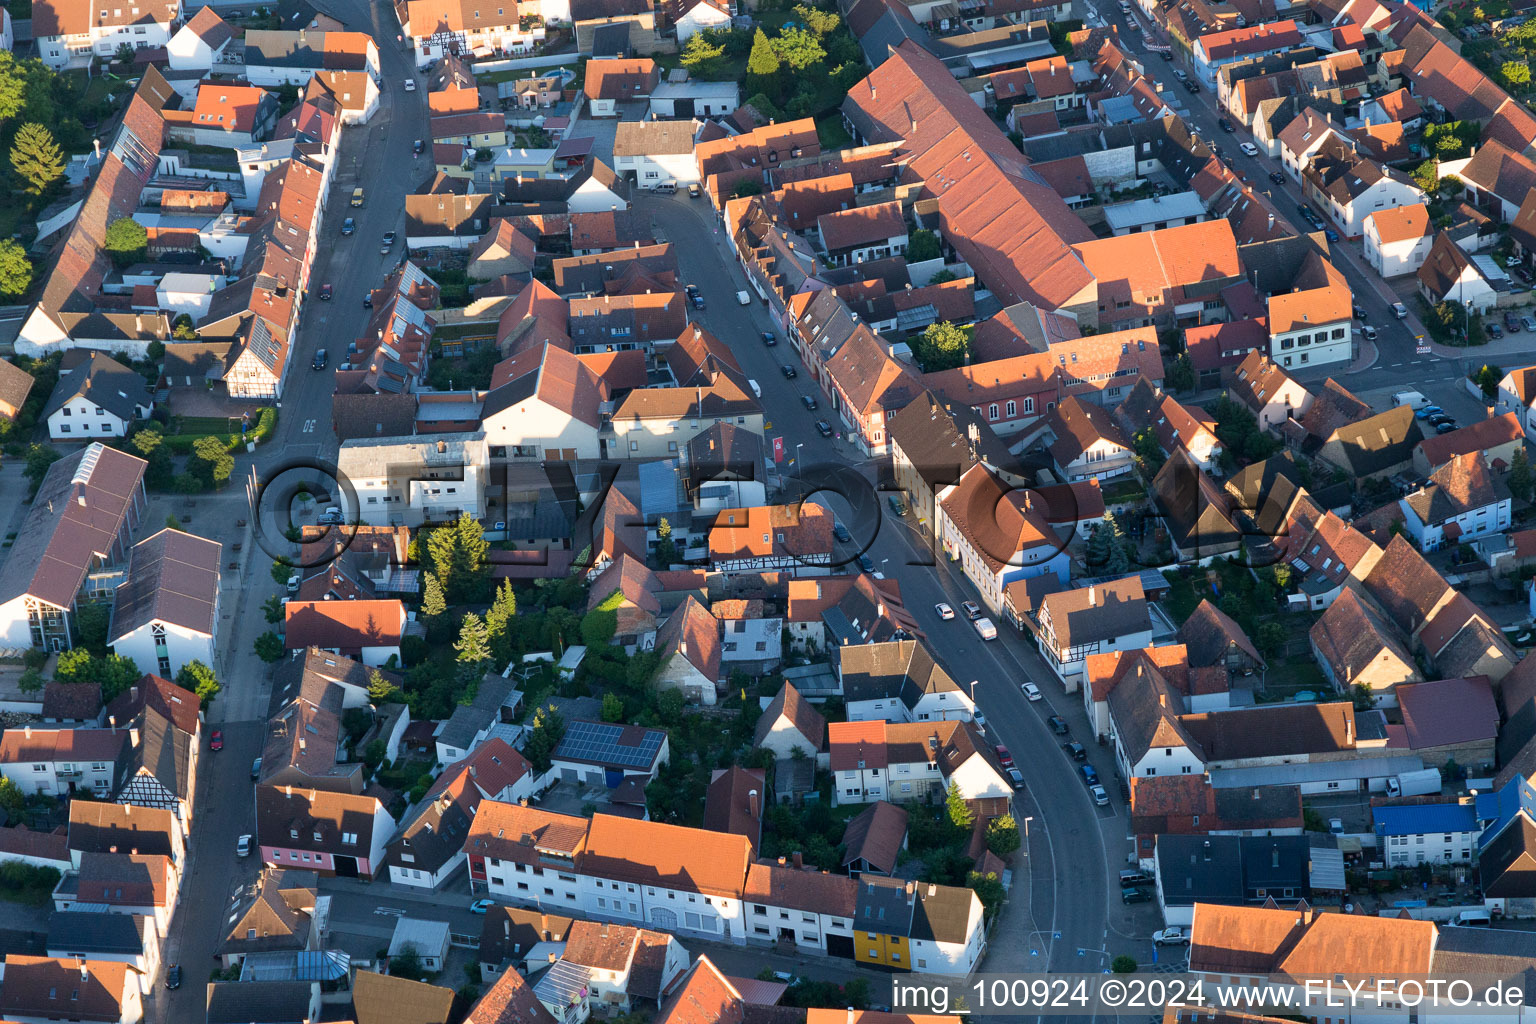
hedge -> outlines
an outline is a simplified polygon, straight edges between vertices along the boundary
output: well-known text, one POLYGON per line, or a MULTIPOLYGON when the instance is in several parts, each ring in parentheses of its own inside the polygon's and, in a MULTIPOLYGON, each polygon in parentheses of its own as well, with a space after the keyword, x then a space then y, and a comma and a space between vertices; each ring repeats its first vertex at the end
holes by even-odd
MULTIPOLYGON (((179 454, 191 454, 196 443, 204 436, 221 436, 225 438, 227 449, 234 450, 242 444, 239 433, 225 434, 191 434, 165 435, 163 443, 167 450, 179 454)), ((267 407, 261 411, 254 427, 247 432, 245 440, 249 442, 261 443, 269 439, 275 431, 277 420, 277 410, 267 407)))

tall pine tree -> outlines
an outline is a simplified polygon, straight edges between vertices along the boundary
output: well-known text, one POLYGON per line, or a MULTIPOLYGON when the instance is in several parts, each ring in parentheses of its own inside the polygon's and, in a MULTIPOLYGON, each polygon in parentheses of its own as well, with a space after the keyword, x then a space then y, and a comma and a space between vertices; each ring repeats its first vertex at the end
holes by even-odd
POLYGON ((421 609, 422 615, 429 618, 434 618, 446 612, 446 604, 442 587, 435 572, 427 572, 425 576, 425 586, 421 609))
POLYGON ((26 123, 18 130, 10 154, 11 164, 16 173, 28 183, 26 191, 34 195, 42 195, 63 174, 64 166, 63 155, 52 134, 45 126, 35 123, 26 123))
POLYGON ((472 611, 463 617, 459 638, 454 644, 458 661, 467 665, 480 665, 490 661, 492 657, 490 648, 489 639, 484 621, 472 611))

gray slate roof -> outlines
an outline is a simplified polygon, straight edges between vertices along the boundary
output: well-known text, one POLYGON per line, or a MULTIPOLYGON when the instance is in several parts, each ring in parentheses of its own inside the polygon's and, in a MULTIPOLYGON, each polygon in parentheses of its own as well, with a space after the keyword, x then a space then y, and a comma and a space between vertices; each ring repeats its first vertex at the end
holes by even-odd
POLYGON ((164 529, 135 545, 131 553, 127 578, 115 593, 109 638, 112 643, 153 621, 160 621, 210 635, 214 632, 222 544, 172 529, 164 529))
POLYGON ((130 422, 137 418, 139 407, 148 408, 153 402, 144 378, 133 370, 99 352, 91 352, 88 358, 61 376, 40 417, 45 419, 76 397, 81 396, 117 417, 130 422))

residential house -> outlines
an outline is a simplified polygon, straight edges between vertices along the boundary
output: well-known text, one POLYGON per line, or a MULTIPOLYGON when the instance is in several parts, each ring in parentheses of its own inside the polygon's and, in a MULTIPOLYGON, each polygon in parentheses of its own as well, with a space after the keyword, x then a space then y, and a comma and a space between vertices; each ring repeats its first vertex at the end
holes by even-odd
MULTIPOLYGON (((981 904, 974 890, 865 875, 858 880, 858 898, 854 919, 855 959, 862 963, 940 973, 966 973, 973 969, 986 948, 976 924, 981 914, 981 904)), ((833 1024, 824 1019, 816 1024, 833 1024)))
POLYGON ((815 758, 825 746, 826 720, 787 680, 759 717, 754 735, 753 749, 768 749, 779 759, 795 758, 797 750, 804 757, 815 758))
POLYGON ((513 907, 493 906, 488 911, 481 930, 478 956, 482 981, 492 982, 504 971, 519 971, 525 963, 544 951, 557 955, 562 952, 573 920, 567 917, 513 907))
POLYGON ((719 3, 718 0, 695 0, 697 1, 684 7, 674 21, 674 25, 679 45, 685 44, 690 37, 696 33, 708 29, 730 28, 732 10, 729 5, 719 3))
POLYGON ((901 202, 890 201, 822 214, 817 221, 817 234, 828 262, 831 266, 848 266, 901 255, 905 252, 908 238, 908 230, 901 202))
POLYGON ((1387 867, 1415 867, 1421 864, 1468 863, 1473 859, 1477 837, 1482 831, 1472 803, 1430 803, 1399 806, 1372 806, 1373 829, 1387 867))
POLYGON ((720 666, 721 659, 719 622, 703 605, 690 595, 657 632, 654 648, 659 660, 654 682, 658 687, 680 689, 691 702, 712 706, 716 701, 717 687, 722 680, 720 666))
POLYGON ((142 375, 102 353, 84 352, 76 365, 62 374, 41 415, 48 424, 50 437, 55 440, 71 441, 96 437, 125 437, 133 422, 148 418, 153 401, 142 375))
POLYGON ((0 360, 0 417, 13 421, 21 411, 36 380, 33 376, 7 360, 0 360))
POLYGON ((449 988, 371 971, 353 972, 351 987, 352 1016, 357 1024, 445 1024, 450 1018, 455 995, 449 988))
POLYGON ((1239 61, 1280 53, 1300 46, 1303 40, 1297 22, 1287 20, 1253 25, 1203 35, 1196 39, 1192 51, 1192 61, 1198 77, 1207 88, 1215 90, 1217 69, 1239 61))
POLYGON ((1396 626, 1382 618, 1353 589, 1345 588, 1309 631, 1309 643, 1315 659, 1326 677, 1340 692, 1349 693, 1362 686, 1378 701, 1395 703, 1393 692, 1398 684, 1418 682, 1423 678, 1408 647, 1408 640, 1396 626))
POLYGON ((1495 402, 1495 414, 1511 413, 1516 415, 1527 437, 1536 443, 1536 366, 1527 366, 1509 370, 1500 381, 1495 402))
POLYGON ((890 449, 886 423, 893 414, 910 404, 919 389, 918 381, 906 364, 895 360, 884 342, 864 324, 858 324, 848 339, 826 363, 826 376, 823 383, 849 439, 870 456, 884 455, 890 449))
POLYGON ((576 719, 568 722, 566 732, 551 754, 551 768, 547 776, 555 776, 564 781, 594 786, 603 785, 612 791, 628 781, 643 786, 655 780, 670 756, 667 731, 623 724, 576 719))
POLYGON ((1338 428, 1332 433, 1319 450, 1318 458, 1345 471, 1357 482, 1369 478, 1382 479, 1411 467, 1414 451, 1424 437, 1412 409, 1406 406, 1401 406, 1338 428))
POLYGON ((170 857, 156 854, 104 853, 87 852, 80 855, 79 867, 65 873, 53 892, 54 908, 59 911, 83 910, 93 912, 149 917, 153 920, 156 933, 162 939, 167 935, 172 914, 177 906, 180 875, 170 857))
POLYGON ((127 963, 100 959, 42 957, 9 953, 4 958, 4 970, 8 983, 0 988, 0 1013, 8 1019, 24 1023, 63 1020, 98 1022, 102 1024, 135 1024, 144 1018, 142 993, 135 973, 127 963))
POLYGON ((1079 322, 1106 332, 1152 326, 1190 326, 1202 322, 1207 302, 1215 301, 1222 289, 1244 278, 1232 224, 1223 218, 1209 221, 1082 242, 1071 247, 1096 280, 1097 300, 1079 322))
POLYGON ((447 766, 422 799, 405 813, 399 829, 386 848, 382 863, 388 867, 392 884, 435 889, 464 863, 463 841, 482 799, 513 802, 532 794, 535 773, 524 757, 497 737, 477 746, 468 756, 447 766))
POLYGON ((1469 156, 1458 160, 1439 161, 1437 165, 1438 175, 1455 177, 1464 189, 1464 196, 1469 203, 1492 214, 1505 223, 1515 220, 1523 202, 1532 187, 1536 187, 1536 164, 1525 154, 1511 148, 1495 137, 1485 137, 1469 156))
POLYGON ((134 659, 135 663, 153 667, 158 676, 171 678, 192 660, 210 667, 217 665, 221 555, 221 544, 176 530, 164 529, 132 547, 126 577, 114 593, 107 642, 116 654, 134 659))
MULTIPOLYGON (((1469 254, 1443 229, 1437 235, 1417 275, 1419 292, 1431 305, 1448 302, 1461 306, 1472 313, 1485 314, 1497 306, 1499 291, 1490 280, 1490 274, 1473 255, 1469 254)), ((1507 287, 1507 277, 1501 281, 1507 287)))
POLYGON ((318 981, 283 980, 254 982, 234 981, 208 983, 206 1024, 247 1024, 253 1018, 272 1024, 303 1024, 316 1019, 320 1014, 322 984, 318 981))
POLYGON ((438 974, 445 966, 450 943, 449 923, 441 920, 402 916, 397 918, 386 954, 392 959, 401 956, 409 951, 416 955, 425 970, 438 974))
POLYGON ((585 909, 577 893, 576 858, 586 844, 589 819, 554 813, 517 804, 486 802, 477 810, 464 844, 472 885, 485 885, 488 895, 533 905, 543 910, 574 912, 585 909))
MULTIPOLYGON (((583 969, 588 998, 613 1011, 627 1012, 639 1005, 660 1004, 663 995, 689 967, 689 952, 670 935, 647 929, 596 921, 573 921, 567 934, 565 949, 550 972, 558 971, 561 965, 583 969)), ((541 979, 535 986, 536 994, 545 982, 541 979)))
POLYGON ((1215 432, 1216 422, 1199 407, 1186 407, 1142 378, 1137 382, 1125 399, 1114 411, 1114 418, 1133 440, 1144 431, 1151 431, 1165 456, 1180 448, 1187 452, 1204 473, 1213 473, 1216 469, 1223 449, 1215 432))
POLYGON ((685 121, 621 121, 617 126, 613 147, 613 167, 616 172, 628 177, 641 187, 650 189, 668 183, 678 186, 697 184, 700 178, 694 150, 700 122, 690 119, 685 121))
POLYGON ((1068 574, 1066 545, 1029 492, 1013 488, 982 463, 967 470, 957 483, 938 496, 935 534, 945 554, 962 565, 967 576, 977 588, 986 607, 995 614, 1001 611, 1004 588, 1011 582, 1052 573, 1064 584, 1068 574))
POLYGON ((256 840, 263 863, 279 868, 303 867, 318 872, 342 876, 370 878, 380 872, 387 844, 395 829, 394 819, 375 796, 300 789, 289 786, 257 785, 256 790, 256 840))
POLYGON ((80 911, 56 911, 48 914, 46 956, 74 963, 85 961, 117 962, 127 966, 137 978, 140 995, 147 995, 153 986, 153 980, 160 975, 160 943, 152 917, 80 911))
POLYGON ((958 483, 961 477, 981 461, 1020 485, 1024 478, 1015 475, 1016 461, 988 424, 969 405, 945 402, 932 391, 925 390, 918 398, 888 420, 896 487, 902 492, 916 521, 927 531, 935 530, 935 495, 958 483))
POLYGON ((1399 500, 1405 526, 1422 551, 1434 551, 1447 542, 1457 543, 1508 530, 1511 524, 1511 495, 1503 480, 1494 476, 1480 452, 1470 452, 1454 458, 1433 473, 1425 487, 1399 500))
POLYGON ((1417 272, 1426 260, 1434 238, 1426 206, 1420 202, 1377 211, 1364 218, 1364 245, 1367 262, 1383 277, 1390 278, 1417 272))
MULTIPOLYGON (((514 723, 523 696, 510 678, 494 672, 486 672, 471 701, 457 706, 446 722, 438 729, 435 738, 437 763, 449 765, 462 759, 504 727, 514 723)), ((515 732, 505 738, 510 740, 516 737, 515 732)))
POLYGON ((232 149, 251 146, 271 138, 279 114, 277 97, 259 86, 207 81, 199 85, 193 107, 189 110, 165 110, 166 127, 167 142, 232 149))
POLYGON ((1310 406, 1314 398, 1307 389, 1292 379, 1277 363, 1262 352, 1250 352, 1230 375, 1223 374, 1224 382, 1230 396, 1248 407, 1254 414, 1262 431, 1278 426, 1287 419, 1299 418, 1310 406))
POLYGON ((476 519, 485 517, 485 484, 490 469, 486 433, 437 433, 423 438, 378 437, 348 439, 339 446, 338 465, 355 488, 363 522, 373 526, 418 526, 427 521, 448 521, 467 513, 476 519))
POLYGON ((1345 278, 1332 264, 1314 251, 1307 254, 1292 282, 1292 290, 1271 294, 1267 301, 1267 324, 1270 336, 1269 355, 1284 367, 1315 365, 1350 360, 1353 353, 1351 331, 1352 296, 1345 278))
POLYGON ((368 666, 381 667, 393 657, 398 664, 401 656, 400 643, 405 631, 406 617, 404 606, 398 599, 338 601, 290 601, 285 607, 285 642, 288 650, 299 651, 315 647, 359 660, 368 666))
POLYGON ((29 725, 5 730, 0 736, 0 773, 27 795, 69 794, 82 790, 104 798, 108 798, 122 781, 132 749, 127 730, 111 729, 40 729, 29 725))
POLYGON ((583 91, 587 96, 591 115, 595 117, 611 117, 620 115, 620 104, 646 101, 661 78, 656 62, 648 58, 633 59, 593 59, 587 63, 583 91))
POLYGON ((845 829, 842 845, 844 849, 843 867, 855 878, 865 874, 894 875, 901 852, 907 848, 908 814, 903 808, 886 801, 878 801, 850 820, 845 829))
POLYGON ((233 29, 210 6, 203 6, 172 35, 166 47, 168 68, 177 71, 210 71, 215 63, 221 62, 233 36, 233 29))
POLYGON ((1175 451, 1158 471, 1152 482, 1152 496, 1165 528, 1175 557, 1182 561, 1203 562, 1211 558, 1229 555, 1238 550, 1242 541, 1242 529, 1235 523, 1231 498, 1212 481, 1183 449, 1175 451))
POLYGON ((1030 436, 1046 444, 1053 464, 1059 476, 1071 483, 1092 479, 1105 480, 1130 473, 1134 465, 1132 437, 1120 426, 1110 409, 1068 396, 1030 436))
POLYGON ((505 971, 470 1008, 463 1024, 557 1024, 556 1019, 535 994, 533 987, 517 971, 505 971))
POLYGON ((1098 653, 1119 650, 1135 650, 1149 646, 1152 641, 1152 625, 1144 590, 1138 576, 1047 594, 1039 607, 1036 632, 1044 658, 1070 692, 1076 689, 1084 674, 1087 657, 1098 653))
POLYGON ((112 58, 122 45, 138 51, 167 46, 182 12, 179 0, 159 0, 141 7, 119 7, 97 8, 63 0, 43 0, 32 12, 32 35, 43 63, 55 72, 71 65, 86 66, 95 58, 112 58))
POLYGON ((809 501, 797 506, 777 505, 722 510, 716 514, 708 535, 709 562, 716 571, 726 573, 782 571, 795 575, 825 572, 831 561, 833 515, 824 507, 809 501))
POLYGON ((1049 353, 1034 352, 928 374, 922 377, 923 385, 944 401, 969 407, 998 434, 1007 435, 1029 427, 1054 410, 1063 393, 1057 362, 1049 353))
POLYGON ((1525 440, 1518 416, 1512 412, 1506 412, 1449 432, 1426 437, 1414 451, 1413 470, 1426 478, 1461 455, 1480 453, 1487 467, 1492 471, 1505 472, 1513 465, 1515 453, 1523 450, 1525 440))
POLYGON ((1232 674, 1248 675, 1267 668, 1267 663, 1240 625, 1208 599, 1204 599, 1178 629, 1177 640, 1186 647, 1188 663, 1192 668, 1219 667, 1232 674))
POLYGON ((838 671, 849 721, 881 720, 895 722, 972 720, 975 709, 972 699, 935 660, 925 644, 915 638, 852 646, 840 652, 838 671))
POLYGON ((225 969, 241 964, 247 955, 276 952, 298 952, 317 948, 322 937, 320 929, 314 926, 317 901, 316 877, 312 872, 263 867, 251 893, 235 904, 230 913, 228 927, 218 951, 225 969))
POLYGON ((902 802, 925 801, 941 795, 953 781, 965 799, 1010 798, 1012 790, 1005 771, 975 726, 965 721, 895 723, 875 721, 828 723, 828 743, 833 781, 833 806, 889 800, 902 802))

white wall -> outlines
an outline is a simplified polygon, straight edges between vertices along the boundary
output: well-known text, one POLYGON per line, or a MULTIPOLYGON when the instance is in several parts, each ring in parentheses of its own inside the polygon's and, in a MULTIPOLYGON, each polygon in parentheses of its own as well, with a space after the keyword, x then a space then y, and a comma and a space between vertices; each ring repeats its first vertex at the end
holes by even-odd
MULTIPOLYGON (((55 440, 78 440, 83 438, 120 437, 125 435, 129 422, 109 412, 82 396, 76 396, 48 417, 50 437, 55 440)), ((141 417, 147 417, 149 409, 139 406, 141 417)))
MULTIPOLYGON (((166 678, 173 678, 187 662, 198 660, 211 666, 215 663, 215 645, 212 636, 170 623, 160 623, 157 619, 115 640, 111 645, 115 653, 132 658, 143 671, 156 673, 166 678), (157 623, 165 626, 165 645, 169 665, 161 665, 152 629, 157 623)), ((217 629, 218 612, 216 595, 214 622, 217 629)))

